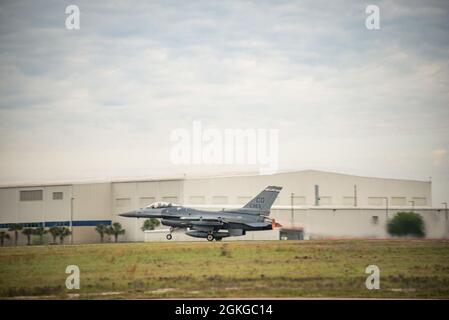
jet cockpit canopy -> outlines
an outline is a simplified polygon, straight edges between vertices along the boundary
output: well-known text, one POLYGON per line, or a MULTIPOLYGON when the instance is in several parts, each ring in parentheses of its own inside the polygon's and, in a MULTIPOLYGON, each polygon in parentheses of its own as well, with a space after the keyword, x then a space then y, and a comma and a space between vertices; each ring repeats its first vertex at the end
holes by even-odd
POLYGON ((146 208, 153 209, 159 209, 163 208, 172 207, 173 205, 172 203, 166 202, 154 202, 146 207, 146 208))

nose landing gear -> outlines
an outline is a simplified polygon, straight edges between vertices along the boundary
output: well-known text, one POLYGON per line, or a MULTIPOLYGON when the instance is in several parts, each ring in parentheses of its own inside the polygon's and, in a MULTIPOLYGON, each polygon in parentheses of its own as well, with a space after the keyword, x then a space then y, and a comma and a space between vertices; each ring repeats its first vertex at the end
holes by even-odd
POLYGON ((209 233, 206 237, 207 240, 209 241, 213 241, 214 239, 214 235, 211 233, 209 233))
POLYGON ((175 229, 174 227, 170 227, 169 229, 169 233, 166 235, 166 239, 169 240, 173 239, 172 238, 172 234, 175 229))

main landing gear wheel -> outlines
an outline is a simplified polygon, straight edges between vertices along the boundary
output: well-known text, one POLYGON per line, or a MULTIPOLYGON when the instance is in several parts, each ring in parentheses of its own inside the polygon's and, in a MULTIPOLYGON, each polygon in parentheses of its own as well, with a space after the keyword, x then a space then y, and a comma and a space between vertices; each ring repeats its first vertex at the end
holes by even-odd
POLYGON ((167 240, 171 240, 172 239, 172 235, 171 234, 167 234, 166 236, 167 240))
POLYGON ((214 239, 217 241, 221 241, 222 239, 223 238, 218 238, 220 237, 214 239))
POLYGON ((214 239, 214 238, 213 234, 208 234, 206 238, 208 241, 213 241, 214 239))

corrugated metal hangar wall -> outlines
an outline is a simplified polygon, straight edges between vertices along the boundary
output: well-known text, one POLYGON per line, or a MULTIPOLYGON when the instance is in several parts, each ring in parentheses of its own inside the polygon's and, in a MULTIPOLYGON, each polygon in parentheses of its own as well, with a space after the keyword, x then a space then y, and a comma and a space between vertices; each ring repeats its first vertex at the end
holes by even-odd
MULTIPOLYGON (((10 223, 20 223, 26 226, 51 226, 56 224, 70 226, 73 230, 73 237, 66 242, 80 243, 99 242, 99 237, 94 230, 97 224, 103 223, 120 222, 127 231, 121 241, 144 241, 144 233, 140 230, 143 220, 119 217, 118 214, 145 206, 156 201, 172 202, 194 207, 213 210, 242 206, 268 185, 276 185, 284 187, 273 207, 272 216, 286 228, 302 228, 306 238, 358 237, 382 238, 387 236, 385 229, 386 220, 398 211, 413 210, 424 216, 428 237, 436 238, 449 237, 449 232, 447 212, 442 208, 432 208, 431 182, 363 177, 341 174, 309 170, 268 175, 257 175, 178 179, 164 179, 145 181, 118 181, 99 183, 84 183, 53 185, 8 186, 0 188, 0 228, 6 229, 10 223)), ((22 244, 25 237, 21 236, 22 244)))

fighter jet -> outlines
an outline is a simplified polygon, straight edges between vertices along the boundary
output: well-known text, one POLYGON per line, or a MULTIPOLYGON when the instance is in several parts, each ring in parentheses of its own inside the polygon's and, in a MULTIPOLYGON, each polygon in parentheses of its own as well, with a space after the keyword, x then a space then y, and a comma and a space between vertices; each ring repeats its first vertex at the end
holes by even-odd
POLYGON ((121 217, 144 218, 160 218, 162 225, 169 226, 169 232, 166 236, 167 240, 171 240, 173 231, 177 229, 186 229, 186 234, 192 237, 200 238, 204 238, 210 241, 214 240, 219 241, 223 238, 233 236, 241 236, 245 235, 247 231, 270 230, 275 226, 278 226, 274 220, 269 218, 270 209, 282 188, 277 186, 268 186, 259 194, 253 199, 241 208, 235 209, 224 209, 220 211, 206 211, 163 202, 157 202, 140 209, 120 214, 121 217))

